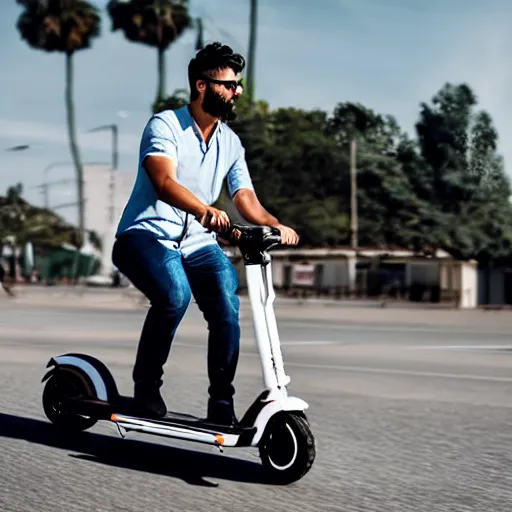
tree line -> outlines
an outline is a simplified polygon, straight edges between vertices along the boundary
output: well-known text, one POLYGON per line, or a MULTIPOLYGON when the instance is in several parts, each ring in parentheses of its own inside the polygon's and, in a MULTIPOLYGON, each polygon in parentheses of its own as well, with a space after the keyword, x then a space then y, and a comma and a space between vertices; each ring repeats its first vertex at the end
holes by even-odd
POLYGON ((497 151, 498 133, 488 112, 478 108, 477 94, 466 84, 445 83, 429 102, 421 103, 413 137, 402 131, 394 116, 378 113, 358 103, 339 102, 331 114, 320 110, 307 111, 291 108, 270 109, 262 102, 251 109, 244 105, 233 128, 241 137, 258 194, 271 212, 300 231, 303 244, 313 246, 351 245, 350 173, 350 145, 353 140, 356 145, 357 208, 359 246, 386 248, 398 247, 421 251, 430 251, 441 248, 460 259, 476 259, 483 263, 509 257, 512 246, 512 222, 511 188, 502 157, 497 151))

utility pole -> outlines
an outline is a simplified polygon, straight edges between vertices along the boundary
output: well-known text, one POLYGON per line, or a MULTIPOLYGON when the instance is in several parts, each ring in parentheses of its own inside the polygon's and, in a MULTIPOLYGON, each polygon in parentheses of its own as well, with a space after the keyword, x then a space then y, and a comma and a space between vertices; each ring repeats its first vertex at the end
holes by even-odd
MULTIPOLYGON (((44 200, 44 207, 46 210, 50 210, 49 193, 49 188, 53 186, 72 183, 76 181, 75 179, 62 179, 52 182, 44 182, 43 184, 35 186, 34 188, 39 188, 42 192, 44 200)), ((78 202, 75 204, 79 204, 78 202)))
POLYGON ((256 42, 257 20, 257 0, 250 0, 250 27, 249 40, 248 55, 247 78, 247 92, 250 104, 252 105, 254 100, 255 88, 254 84, 255 78, 255 56, 256 42))
POLYGON ((351 215, 351 246, 353 253, 348 259, 348 276, 349 292, 351 296, 355 296, 357 280, 357 260, 358 238, 358 218, 357 195, 356 155, 357 147, 355 138, 352 138, 350 145, 350 193, 351 199, 350 203, 351 215))
MULTIPOLYGON (((49 192, 49 187, 60 184, 69 183, 75 181, 70 179, 64 179, 56 182, 50 183, 47 180, 47 176, 49 171, 54 168, 64 166, 72 166, 74 162, 70 161, 58 161, 50 164, 43 169, 43 175, 45 179, 45 182, 33 188, 38 188, 42 190, 44 201, 44 205, 45 209, 50 209, 49 192)), ((105 165, 105 162, 87 162, 83 165, 105 165)), ((113 158, 117 161, 117 155, 113 158)), ((77 202, 75 203, 78 205, 81 203, 77 202)))
POLYGON ((356 161, 356 153, 357 149, 356 140, 352 138, 350 148, 350 180, 351 184, 350 188, 351 196, 351 246, 353 250, 357 250, 358 246, 358 218, 357 195, 357 184, 356 161))

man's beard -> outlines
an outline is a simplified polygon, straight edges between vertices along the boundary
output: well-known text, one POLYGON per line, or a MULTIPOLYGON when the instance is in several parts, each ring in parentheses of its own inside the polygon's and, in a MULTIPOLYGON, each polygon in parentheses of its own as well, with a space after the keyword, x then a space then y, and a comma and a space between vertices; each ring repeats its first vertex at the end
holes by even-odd
POLYGON ((231 121, 237 118, 237 114, 235 110, 236 106, 236 98, 229 100, 224 99, 221 95, 214 92, 211 87, 207 87, 202 105, 204 111, 214 117, 219 118, 223 121, 231 121))

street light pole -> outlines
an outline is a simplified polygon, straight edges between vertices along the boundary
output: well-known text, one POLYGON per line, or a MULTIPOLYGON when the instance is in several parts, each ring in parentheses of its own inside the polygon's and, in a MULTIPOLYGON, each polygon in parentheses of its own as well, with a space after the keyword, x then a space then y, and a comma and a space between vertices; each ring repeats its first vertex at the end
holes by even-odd
POLYGON ((109 130, 112 132, 112 167, 114 170, 117 169, 118 163, 118 125, 114 123, 112 124, 102 125, 89 130, 87 131, 90 133, 109 130))

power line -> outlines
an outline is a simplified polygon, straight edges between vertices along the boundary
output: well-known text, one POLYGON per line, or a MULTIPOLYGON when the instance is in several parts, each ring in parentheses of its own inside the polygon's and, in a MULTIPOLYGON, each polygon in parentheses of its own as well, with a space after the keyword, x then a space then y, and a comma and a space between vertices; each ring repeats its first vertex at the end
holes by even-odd
MULTIPOLYGON (((216 33, 216 35, 223 39, 227 40, 231 45, 238 48, 242 48, 246 46, 241 44, 230 32, 223 28, 219 26, 204 5, 201 5, 199 11, 200 13, 200 17, 208 21, 210 26, 211 24, 210 31, 216 33)), ((216 39, 215 37, 211 39, 216 39)))

